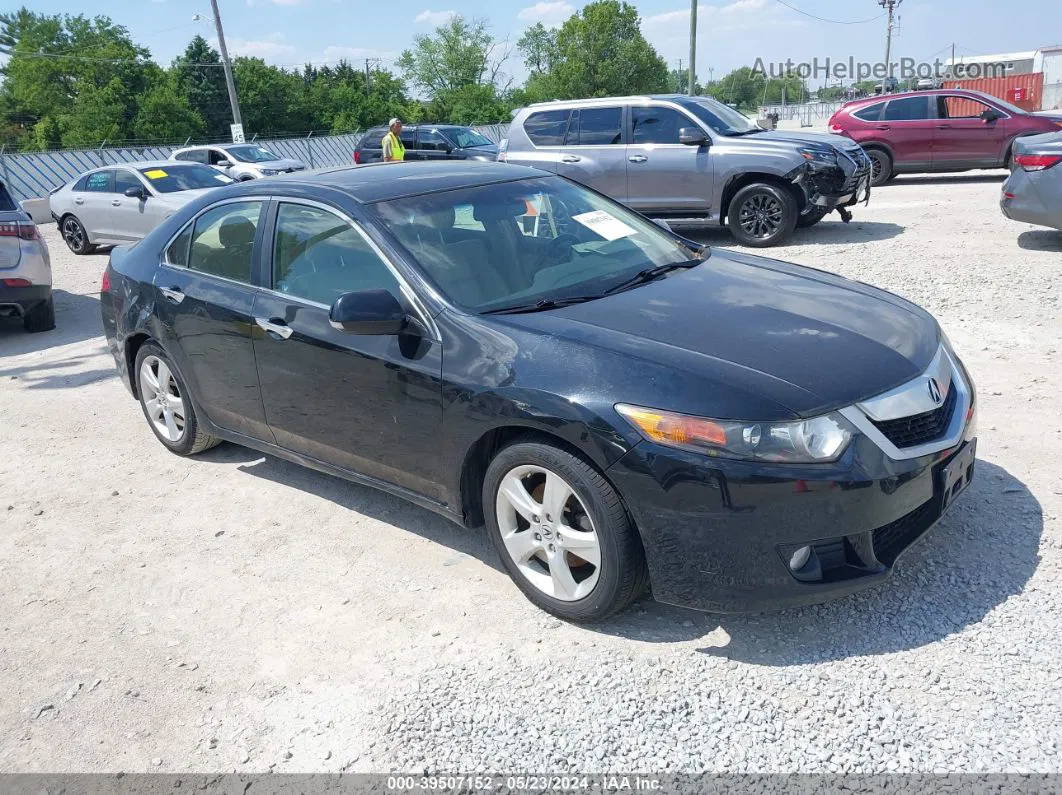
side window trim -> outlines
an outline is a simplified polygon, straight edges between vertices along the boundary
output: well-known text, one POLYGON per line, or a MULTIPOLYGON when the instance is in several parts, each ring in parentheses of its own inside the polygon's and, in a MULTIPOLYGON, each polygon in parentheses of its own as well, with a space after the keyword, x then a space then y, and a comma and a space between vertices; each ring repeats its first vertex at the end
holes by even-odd
POLYGON ((256 254, 262 247, 265 222, 272 210, 270 204, 272 200, 271 196, 251 195, 230 198, 214 203, 203 208, 184 224, 167 241, 163 248, 159 266, 195 274, 201 277, 218 280, 230 284, 241 286, 256 291, 262 288, 257 283, 256 254), (167 258, 170 247, 185 230, 191 227, 193 233, 189 236, 188 245, 189 249, 186 258, 190 260, 192 239, 194 238, 194 225, 205 213, 229 204, 256 202, 263 203, 252 251, 251 272, 251 282, 244 282, 170 262, 167 258))

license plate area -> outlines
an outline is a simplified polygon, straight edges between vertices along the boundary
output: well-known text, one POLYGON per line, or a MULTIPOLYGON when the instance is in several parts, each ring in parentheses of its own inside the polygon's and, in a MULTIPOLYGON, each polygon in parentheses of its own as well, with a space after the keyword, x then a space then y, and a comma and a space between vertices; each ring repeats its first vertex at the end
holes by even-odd
POLYGON ((946 466, 940 470, 940 486, 942 493, 942 512, 946 511, 957 497, 966 489, 972 479, 976 455, 976 439, 965 444, 946 466))

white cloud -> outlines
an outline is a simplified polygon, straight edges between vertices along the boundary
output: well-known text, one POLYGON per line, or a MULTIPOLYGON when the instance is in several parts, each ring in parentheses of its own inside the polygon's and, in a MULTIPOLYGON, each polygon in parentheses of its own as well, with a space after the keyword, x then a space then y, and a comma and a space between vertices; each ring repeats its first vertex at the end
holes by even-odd
POLYGON ((565 0, 556 0, 552 2, 545 2, 541 0, 534 5, 524 8, 517 14, 519 20, 532 23, 538 22, 549 23, 560 23, 566 20, 577 10, 565 0))
POLYGON ((436 27, 447 24, 453 17, 457 15, 457 11, 451 10, 437 11, 425 10, 415 17, 415 22, 420 23, 427 23, 436 27))
POLYGON ((356 61, 376 58, 389 60, 395 57, 395 52, 368 48, 363 48, 335 45, 329 45, 324 49, 322 58, 325 63, 333 63, 341 60, 356 61))
MULTIPOLYGON (((227 43, 230 54, 237 56, 258 57, 268 61, 279 58, 293 56, 296 52, 296 46, 285 43, 283 34, 277 32, 271 34, 264 39, 258 40, 250 40, 238 38, 227 38, 227 43)), ((216 38, 211 41, 213 47, 217 47, 217 42, 216 38)))

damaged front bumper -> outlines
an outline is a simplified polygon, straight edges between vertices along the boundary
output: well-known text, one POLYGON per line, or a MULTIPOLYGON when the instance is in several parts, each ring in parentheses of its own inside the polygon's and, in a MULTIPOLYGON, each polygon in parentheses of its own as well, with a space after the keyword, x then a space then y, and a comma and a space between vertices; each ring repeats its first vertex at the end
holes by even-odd
POLYGON ((802 190, 806 199, 803 214, 811 213, 817 208, 831 210, 837 208, 845 208, 861 203, 868 203, 870 198, 872 169, 870 160, 860 147, 856 147, 850 151, 834 150, 837 154, 832 158, 807 160, 787 175, 790 180, 802 190))

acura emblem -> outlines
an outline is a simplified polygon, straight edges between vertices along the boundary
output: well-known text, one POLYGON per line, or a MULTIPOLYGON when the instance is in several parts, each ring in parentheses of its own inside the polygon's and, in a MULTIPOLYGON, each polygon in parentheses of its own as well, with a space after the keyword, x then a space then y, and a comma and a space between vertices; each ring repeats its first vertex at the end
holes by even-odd
POLYGON ((942 401, 941 391, 937 382, 934 378, 928 378, 928 390, 931 398, 935 404, 939 405, 942 401))

